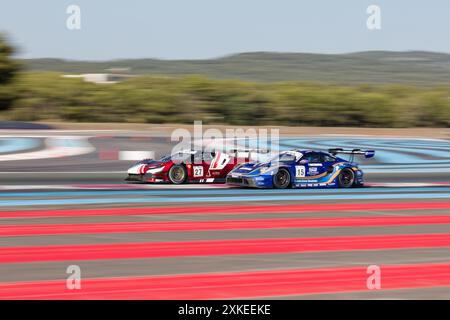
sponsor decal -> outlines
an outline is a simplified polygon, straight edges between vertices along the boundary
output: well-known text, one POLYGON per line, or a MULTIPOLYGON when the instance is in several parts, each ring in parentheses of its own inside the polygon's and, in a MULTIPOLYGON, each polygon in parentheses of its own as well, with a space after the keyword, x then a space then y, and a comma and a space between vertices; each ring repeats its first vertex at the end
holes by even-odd
POLYGON ((308 172, 310 175, 314 175, 318 173, 318 168, 316 167, 310 167, 308 171, 308 172))

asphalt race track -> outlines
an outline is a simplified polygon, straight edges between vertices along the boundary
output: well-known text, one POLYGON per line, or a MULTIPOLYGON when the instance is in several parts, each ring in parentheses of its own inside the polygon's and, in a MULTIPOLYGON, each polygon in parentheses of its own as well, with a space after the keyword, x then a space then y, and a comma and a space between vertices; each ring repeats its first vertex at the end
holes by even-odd
POLYGON ((119 160, 122 151, 153 151, 157 157, 170 151, 172 144, 166 136, 149 136, 136 132, 89 132, 33 130, 4 131, 0 135, 0 298, 29 299, 235 299, 239 298, 338 299, 450 299, 450 140, 433 139, 363 136, 282 137, 281 149, 303 148, 356 147, 376 149, 376 158, 360 162, 366 173, 367 187, 354 189, 300 190, 261 190, 230 188, 223 185, 153 185, 124 183, 125 171, 134 162, 119 160), (67 267, 77 265, 81 270, 81 290, 69 290, 66 285, 67 267), (381 289, 369 290, 367 268, 373 264, 381 268, 381 289))

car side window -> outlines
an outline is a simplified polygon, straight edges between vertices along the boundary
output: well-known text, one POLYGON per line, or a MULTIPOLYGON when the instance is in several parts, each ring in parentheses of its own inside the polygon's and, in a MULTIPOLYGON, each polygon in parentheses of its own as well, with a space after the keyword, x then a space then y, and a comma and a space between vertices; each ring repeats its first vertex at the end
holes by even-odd
POLYGON ((293 154, 287 153, 283 153, 285 154, 280 154, 279 157, 279 161, 281 162, 285 161, 284 162, 292 161, 295 160, 295 156, 293 154))
POLYGON ((175 154, 171 157, 172 161, 181 162, 190 162, 190 155, 188 154, 182 153, 178 153, 176 154, 175 154))
POLYGON ((210 153, 204 152, 198 152, 194 154, 193 159, 195 164, 200 164, 204 161, 206 161, 207 162, 212 160, 211 155, 210 153))
POLYGON ((321 162, 321 158, 319 153, 313 152, 309 152, 311 153, 307 153, 302 159, 302 160, 306 160, 310 163, 319 163, 321 162))
POLYGON ((336 159, 331 156, 326 154, 322 154, 322 162, 334 162, 335 160, 336 159))
POLYGON ((214 155, 209 152, 205 152, 201 155, 203 156, 203 160, 208 163, 209 163, 214 159, 214 155))

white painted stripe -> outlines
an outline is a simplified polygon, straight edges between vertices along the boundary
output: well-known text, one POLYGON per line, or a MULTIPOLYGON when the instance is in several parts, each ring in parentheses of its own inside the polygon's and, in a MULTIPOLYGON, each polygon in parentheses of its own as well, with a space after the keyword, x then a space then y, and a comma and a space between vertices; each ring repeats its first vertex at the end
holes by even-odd
POLYGON ((0 186, 0 190, 30 190, 49 189, 78 189, 73 186, 67 185, 2 185, 4 186, 0 186))
MULTIPOLYGON (((122 171, 69 171, 65 172, 61 171, 17 171, 6 172, 8 171, 2 172, 0 170, 0 175, 28 175, 45 174, 49 175, 54 174, 122 174, 126 175, 127 174, 126 170, 122 171)), ((426 174, 431 171, 423 171, 425 172, 417 171, 390 171, 389 169, 385 170, 374 171, 370 170, 363 170, 364 173, 369 173, 374 176, 380 174, 426 174)), ((449 172, 450 168, 446 168, 444 172, 449 172)))
MULTIPOLYGON (((57 135, 53 135, 35 134, 24 134, 16 135, 18 134, 10 135, 12 134, 2 135, 0 133, 0 138, 57 138, 62 136, 57 135)), ((85 138, 91 138, 96 136, 88 135, 84 135, 82 136, 74 136, 72 137, 85 138)), ((77 133, 75 132, 60 132, 63 133, 77 133)))
MULTIPOLYGON (((152 189, 160 190, 179 189, 220 189, 237 188, 239 187, 229 186, 225 184, 186 184, 182 185, 162 184, 130 184, 122 183, 124 184, 117 183, 119 184, 62 184, 28 185, 0 185, 0 190, 28 190, 51 189, 83 190, 90 189, 115 190, 152 189)), ((441 182, 443 183, 370 183, 366 184, 367 187, 386 187, 392 188, 419 187, 436 187, 449 186, 450 183, 441 182)), ((287 190, 285 194, 290 194, 287 190)), ((370 188, 366 189, 370 192, 370 188)), ((308 189, 312 191, 315 189, 308 189)))
POLYGON ((63 157, 76 156, 94 152, 95 148, 89 143, 86 137, 68 136, 70 137, 61 137, 47 138, 45 141, 46 148, 44 150, 40 150, 31 152, 20 153, 12 154, 0 155, 0 161, 7 161, 30 160, 54 158, 59 158, 63 157))
POLYGON ((393 174, 416 174, 437 173, 446 173, 450 172, 450 167, 445 167, 447 168, 431 168, 411 169, 407 168, 393 169, 366 169, 362 168, 362 169, 365 174, 388 174, 386 173, 393 174))
MULTIPOLYGON (((437 138, 426 138, 419 136, 391 136, 381 135, 373 134, 375 135, 353 134, 320 134, 320 136, 327 136, 348 137, 359 137, 359 136, 367 139, 376 140, 381 140, 385 139, 394 140, 408 140, 429 141, 444 142, 448 142, 450 141, 444 138, 441 139, 437 138)), ((302 139, 309 138, 316 138, 313 136, 301 136, 302 139)), ((286 136, 286 138, 291 138, 290 136, 286 136)), ((443 132, 444 135, 449 133, 447 133, 443 132)))
POLYGON ((153 159, 155 155, 156 154, 152 151, 119 151, 119 160, 126 161, 136 161, 144 159, 153 159))
POLYGON ((450 184, 450 183, 444 183, 446 182, 440 183, 433 183, 421 182, 405 183, 399 182, 401 183, 370 183, 366 184, 366 186, 377 187, 389 187, 393 188, 414 187, 425 187, 444 186, 449 186, 450 184))
POLYGON ((12 175, 28 175, 33 174, 31 175, 40 174, 47 174, 45 175, 54 174, 126 174, 126 172, 124 171, 69 171, 65 172, 59 171, 28 171, 30 172, 24 171, 12 171, 10 172, 0 172, 1 175, 11 174, 12 175))
POLYGON ((207 189, 216 188, 220 189, 231 188, 235 188, 224 184, 187 184, 183 185, 161 184, 96 184, 88 185, 90 184, 76 185, 50 185, 0 185, 0 190, 28 190, 51 189, 83 190, 88 189, 103 189, 110 190, 119 189, 123 190, 132 189, 158 189, 162 190, 175 189, 207 189))

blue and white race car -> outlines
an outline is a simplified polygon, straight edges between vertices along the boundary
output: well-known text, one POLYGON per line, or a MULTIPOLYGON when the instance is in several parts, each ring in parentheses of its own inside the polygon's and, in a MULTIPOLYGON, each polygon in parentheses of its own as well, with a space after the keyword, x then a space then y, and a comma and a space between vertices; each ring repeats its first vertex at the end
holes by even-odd
POLYGON ((338 148, 336 149, 329 149, 328 152, 309 150, 294 150, 282 152, 267 162, 255 162, 242 164, 233 169, 227 176, 226 183, 232 185, 261 188, 275 188, 282 189, 291 187, 296 188, 313 188, 340 187, 345 188, 361 186, 364 184, 363 173, 358 164, 354 162, 354 155, 362 155, 366 158, 372 158, 375 154, 375 150, 362 150, 358 149, 348 150, 338 148), (346 160, 337 156, 337 154, 349 154, 351 158, 346 160))

